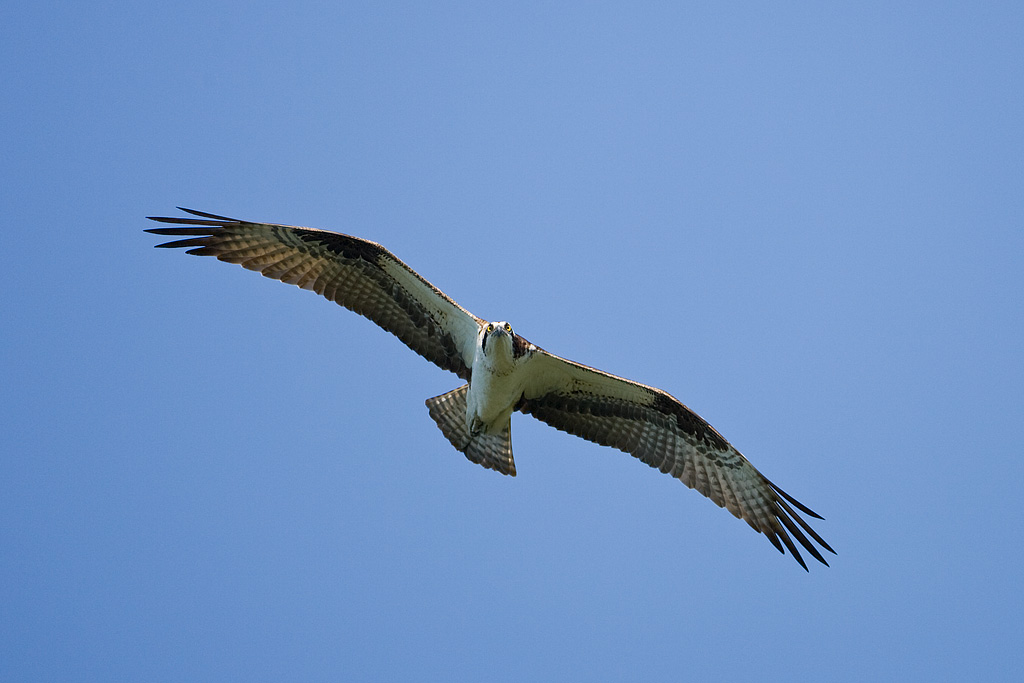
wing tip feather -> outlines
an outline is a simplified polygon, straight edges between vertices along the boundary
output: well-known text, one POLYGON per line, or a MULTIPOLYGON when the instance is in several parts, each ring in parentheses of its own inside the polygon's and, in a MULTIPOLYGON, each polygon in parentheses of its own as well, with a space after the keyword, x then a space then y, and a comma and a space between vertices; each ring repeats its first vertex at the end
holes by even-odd
MULTIPOLYGON (((789 505, 787 501, 808 515, 813 513, 765 479, 776 494, 775 501, 775 509, 772 514, 773 520, 773 528, 763 530, 776 547, 781 547, 777 539, 773 537, 777 534, 798 563, 807 571, 809 570, 792 539, 796 540, 811 556, 826 567, 830 566, 820 551, 815 545, 815 542, 833 555, 837 555, 835 550, 789 505)), ((817 519, 822 519, 819 515, 814 515, 817 519)))

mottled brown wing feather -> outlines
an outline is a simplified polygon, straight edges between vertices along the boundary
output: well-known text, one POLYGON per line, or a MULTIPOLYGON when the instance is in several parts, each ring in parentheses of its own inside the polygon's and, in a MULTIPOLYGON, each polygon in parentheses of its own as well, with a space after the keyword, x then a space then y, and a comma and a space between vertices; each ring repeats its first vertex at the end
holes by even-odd
POLYGON ((313 291, 371 320, 397 337, 420 355, 466 380, 470 378, 473 349, 479 320, 452 300, 379 244, 348 235, 309 228, 243 221, 182 208, 196 218, 150 217, 154 221, 176 224, 180 227, 148 229, 150 233, 184 238, 156 246, 168 248, 189 248, 188 254, 209 256, 259 272, 267 277, 313 291))
POLYGON ((602 445, 617 448, 680 480, 762 533, 784 554, 786 548, 803 568, 808 569, 794 540, 821 563, 828 564, 810 539, 829 552, 835 552, 800 516, 793 508, 820 520, 818 515, 792 498, 765 477, 709 424, 677 400, 665 392, 578 364, 537 349, 533 374, 539 378, 533 391, 527 391, 517 408, 558 429, 602 445))

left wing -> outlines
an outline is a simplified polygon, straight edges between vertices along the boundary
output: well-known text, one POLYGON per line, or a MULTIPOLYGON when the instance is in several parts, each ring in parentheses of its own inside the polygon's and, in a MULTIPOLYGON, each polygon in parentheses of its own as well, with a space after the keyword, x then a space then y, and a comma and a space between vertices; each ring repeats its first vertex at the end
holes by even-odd
POLYGON ((187 238, 156 245, 160 247, 187 247, 189 254, 207 255, 257 271, 268 277, 313 291, 369 319, 396 336, 418 354, 465 379, 470 379, 476 337, 481 321, 455 302, 379 244, 348 235, 309 228, 243 221, 187 209, 181 209, 199 218, 149 217, 154 221, 176 224, 180 227, 148 229, 150 233, 187 238))
POLYGON ((536 348, 528 363, 529 376, 523 398, 516 408, 558 429, 602 445, 617 448, 682 481, 767 536, 768 540, 783 553, 787 548, 796 560, 807 569, 793 538, 818 561, 828 564, 808 536, 829 552, 835 552, 799 515, 793 507, 814 518, 822 518, 784 492, 765 477, 708 423, 664 391, 612 375, 559 357, 536 348))

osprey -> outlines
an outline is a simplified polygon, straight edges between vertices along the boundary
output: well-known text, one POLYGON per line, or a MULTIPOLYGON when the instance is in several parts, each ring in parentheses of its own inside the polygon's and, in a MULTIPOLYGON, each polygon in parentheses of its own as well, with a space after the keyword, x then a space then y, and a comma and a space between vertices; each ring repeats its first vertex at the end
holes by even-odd
POLYGON ((179 225, 151 229, 146 232, 183 238, 156 246, 187 248, 189 254, 206 255, 256 271, 269 278, 311 290, 367 318, 394 335, 420 355, 468 382, 456 389, 425 401, 430 415, 451 444, 473 462, 507 475, 516 475, 511 445, 510 416, 516 411, 531 415, 555 428, 605 446, 615 447, 682 481, 764 534, 783 555, 786 548, 806 571, 807 567, 793 539, 823 565, 827 563, 810 539, 834 555, 834 551, 793 508, 815 518, 822 518, 768 480, 708 423, 666 392, 552 355, 518 335, 507 321, 485 321, 468 312, 379 244, 352 236, 310 228, 244 221, 182 208, 195 218, 149 217, 154 221, 179 225))

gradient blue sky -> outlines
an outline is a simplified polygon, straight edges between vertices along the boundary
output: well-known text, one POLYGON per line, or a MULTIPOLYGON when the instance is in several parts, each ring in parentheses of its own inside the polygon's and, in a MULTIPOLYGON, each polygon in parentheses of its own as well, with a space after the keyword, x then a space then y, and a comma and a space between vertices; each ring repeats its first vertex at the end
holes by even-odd
POLYGON ((0 308, 0 680, 868 680, 1020 680, 1021 608, 1024 231, 1024 6, 1019 3, 555 3, 200 3, 5 3, 0 10, 3 295, 0 308), (479 316, 510 320, 522 335, 553 352, 666 389, 708 419, 769 477, 827 518, 816 527, 840 554, 807 573, 722 509, 628 456, 565 435, 520 415, 512 421, 518 478, 486 472, 449 447, 422 404, 459 383, 362 318, 312 295, 221 263, 154 249, 144 216, 172 212, 175 204, 252 219, 337 229, 381 242, 479 316))

